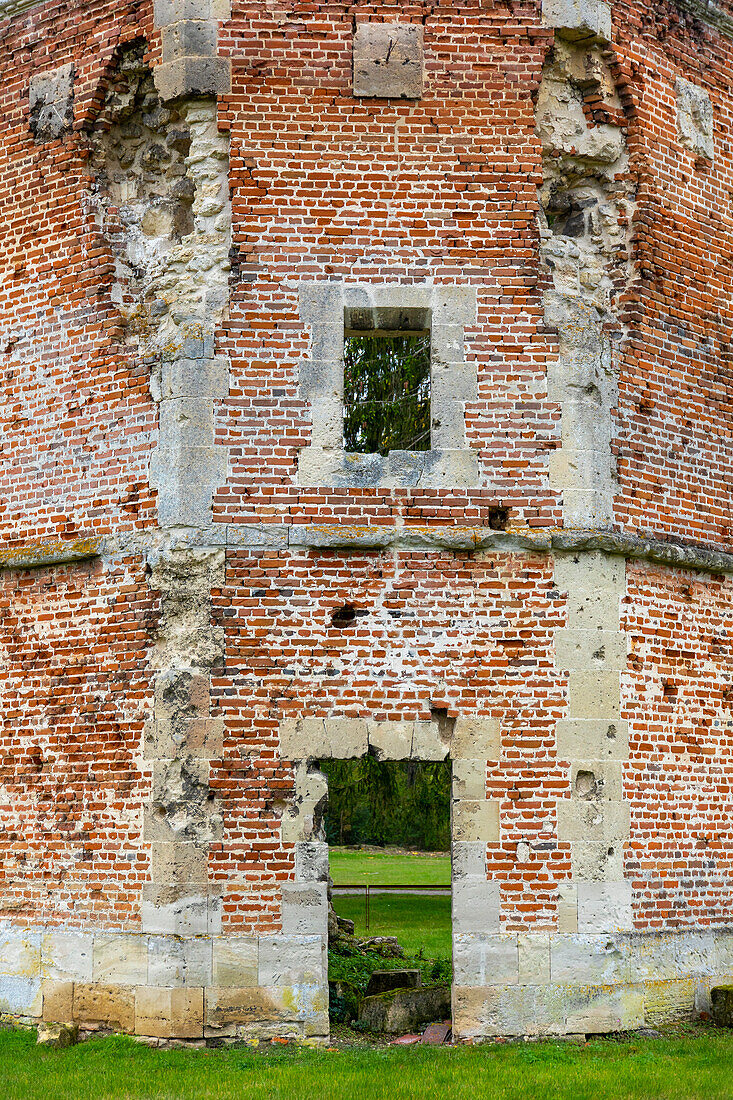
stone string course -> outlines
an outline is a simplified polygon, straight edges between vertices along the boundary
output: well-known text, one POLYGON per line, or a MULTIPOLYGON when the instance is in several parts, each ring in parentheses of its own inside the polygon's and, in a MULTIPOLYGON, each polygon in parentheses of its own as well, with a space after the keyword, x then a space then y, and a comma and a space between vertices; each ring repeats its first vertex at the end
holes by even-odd
POLYGON ((6 280, 0 324, 4 396, 0 490, 0 1016, 199 1042, 284 1035, 319 1044, 328 1039, 326 782, 318 761, 373 753, 383 759, 450 760, 453 774, 454 1033, 460 1038, 627 1030, 709 1011, 711 984, 733 981, 733 554, 728 207, 733 169, 724 137, 733 123, 731 18, 725 9, 691 0, 663 7, 581 0, 453 3, 225 0, 43 0, 3 2, 0 197, 12 214, 0 245, 6 280), (431 325, 435 430, 428 455, 347 456, 340 443, 342 340, 356 313, 377 323, 393 311, 415 311, 431 325))

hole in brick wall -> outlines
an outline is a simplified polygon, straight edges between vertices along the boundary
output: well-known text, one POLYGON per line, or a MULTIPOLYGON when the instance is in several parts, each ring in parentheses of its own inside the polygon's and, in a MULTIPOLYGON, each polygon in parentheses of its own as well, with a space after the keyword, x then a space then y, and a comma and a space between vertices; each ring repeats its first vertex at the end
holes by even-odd
POLYGON ((665 698, 672 699, 676 697, 677 693, 677 687, 673 682, 669 681, 663 681, 663 697, 665 698))
POLYGON ((488 516, 490 529, 495 530, 506 530, 509 522, 509 510, 504 507, 495 506, 489 508, 489 512, 488 516))
MULTIPOLYGON (((328 781, 328 803, 323 825, 329 847, 330 900, 328 961, 330 1012, 333 1023, 359 1022, 377 1032, 389 1029, 386 1012, 390 997, 381 1004, 377 995, 390 989, 414 989, 439 986, 426 991, 425 1003, 405 1007, 405 1011, 428 1013, 413 1021, 410 1016, 403 1021, 403 1031, 421 1030, 429 1020, 449 1019, 452 971, 450 842, 452 777, 450 761, 384 760, 379 752, 350 760, 326 759, 319 764, 328 781)), ((401 723, 382 722, 385 743, 404 732, 401 723)), ((450 721, 438 708, 439 719, 450 721)))
POLYGON ((354 606, 350 604, 346 604, 332 613, 331 624, 339 628, 345 628, 354 624, 357 618, 357 612, 354 606))
POLYGON ((346 337, 344 349, 344 399, 343 418, 345 451, 355 453, 388 455, 392 450, 421 451, 430 450, 430 335, 425 333, 405 335, 373 335, 357 334, 346 337))

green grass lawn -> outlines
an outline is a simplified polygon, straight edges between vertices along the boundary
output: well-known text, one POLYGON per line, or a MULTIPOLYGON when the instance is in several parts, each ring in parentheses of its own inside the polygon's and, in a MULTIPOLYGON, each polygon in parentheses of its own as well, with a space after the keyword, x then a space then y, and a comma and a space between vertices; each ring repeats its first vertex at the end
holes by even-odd
MULTIPOLYGON (((360 936, 396 936, 408 955, 417 955, 421 949, 426 958, 450 958, 452 953, 451 936, 451 898, 447 896, 375 894, 370 898, 370 926, 368 933, 365 924, 365 900, 363 895, 334 896, 334 907, 338 915, 355 921, 355 933, 360 936)), ((451 880, 450 857, 398 854, 389 851, 374 853, 331 847, 330 852, 330 871, 334 884, 417 885, 449 886, 451 880)))
POLYGON ((416 884, 450 886, 451 880, 450 856, 429 856, 404 854, 363 852, 331 846, 329 854, 330 871, 334 884, 360 884, 411 885, 416 884))
POLYGON ((370 926, 368 934, 365 927, 365 897, 356 895, 336 896, 332 899, 337 915, 354 920, 356 936, 396 936, 408 955, 416 955, 422 948, 424 956, 431 958, 448 958, 452 955, 451 932, 451 898, 440 896, 391 895, 373 895, 370 900, 370 926))
POLYGON ((494 1044, 456 1048, 389 1048, 318 1051, 286 1047, 266 1054, 241 1048, 204 1051, 165 1051, 148 1049, 128 1039, 96 1039, 61 1053, 37 1049, 33 1032, 0 1031, 0 1094, 3 1100, 246 1100, 415 1100, 474 1097, 496 1100, 731 1100, 733 1096, 733 1039, 729 1034, 697 1032, 664 1040, 596 1041, 581 1047, 568 1044, 494 1044))

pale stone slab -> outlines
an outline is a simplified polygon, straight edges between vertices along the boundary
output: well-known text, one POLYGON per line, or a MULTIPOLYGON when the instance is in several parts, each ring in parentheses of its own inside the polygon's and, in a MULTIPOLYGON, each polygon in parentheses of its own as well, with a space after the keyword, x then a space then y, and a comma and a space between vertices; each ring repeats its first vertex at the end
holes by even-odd
POLYGON ((369 746, 379 760, 386 760, 395 761, 409 759, 412 753, 414 722, 406 721, 397 721, 375 722, 370 721, 368 734, 369 746))
POLYGON ((582 670, 568 672, 568 692, 569 698, 568 715, 569 719, 605 719, 612 721, 620 718, 621 695, 620 676, 619 671, 602 672, 582 670))
POLYGON ((595 989, 591 987, 585 990, 575 988, 568 990, 567 1030, 572 1033, 583 1032, 587 1034, 636 1029, 644 1025, 644 986, 624 986, 612 988, 602 986, 595 989))
POLYGON ((164 987, 189 986, 193 987, 210 985, 212 980, 212 939, 203 936, 181 938, 174 936, 160 936, 150 935, 148 946, 148 985, 164 987))
POLYGON ((632 900, 632 887, 630 882, 577 882, 578 898, 578 929, 579 933, 590 932, 609 932, 629 930, 633 927, 632 900))
POLYGON ((456 718, 451 743, 451 755, 452 759, 481 759, 495 761, 500 759, 501 751, 500 728, 499 720, 493 718, 464 716, 456 718))
POLYGON ((42 983, 39 975, 34 977, 17 975, 0 974, 0 1015, 5 1014, 17 1016, 39 1017, 42 1012, 42 983))
POLYGON ((259 945, 256 937, 220 937, 213 940, 213 986, 247 988, 258 985, 259 945))
POLYGON ((579 882, 619 881, 623 879, 624 859, 624 847, 622 843, 616 843, 584 841, 573 841, 571 847, 571 861, 573 880, 579 882))
POLYGON ((100 983, 80 983, 75 983, 74 994, 74 1020, 83 1028, 93 1030, 104 1028, 126 1033, 133 1032, 135 1024, 135 988, 116 985, 104 985, 100 983))
POLYGON ((455 841, 452 846, 452 875, 453 879, 471 876, 482 878, 486 878, 486 842, 467 842, 455 841))
POLYGON ((323 984, 325 976, 325 950, 323 937, 319 936, 259 936, 259 978, 258 985, 275 987, 323 984))
POLYGON ((623 766, 620 761, 586 760, 574 760, 571 765, 571 788, 576 798, 594 802, 599 801, 607 801, 618 802, 623 801, 623 766))
POLYGON ((558 757, 565 760, 581 759, 594 760, 610 759, 615 760, 627 760, 629 752, 628 724, 625 720, 571 719, 573 720, 558 720, 556 729, 557 749, 558 757))
POLYGON ((495 934, 500 930, 500 888, 499 883, 480 878, 465 877, 454 880, 452 895, 452 914, 454 935, 465 933, 495 934))
POLYGON ((485 760, 473 760, 461 758, 454 760, 452 769, 453 789, 453 799, 464 800, 480 801, 486 799, 486 773, 487 769, 485 760))
POLYGON ((280 750, 282 758, 296 760, 320 758, 349 759, 365 755, 368 747, 367 720, 355 718, 301 718, 285 720, 280 725, 280 750))
POLYGON ((571 32, 570 37, 597 37, 607 42, 611 40, 612 32, 611 6, 603 0, 543 0, 542 7, 543 20, 548 26, 571 32))
POLYGON ((616 937, 582 934, 557 934, 550 937, 550 970, 552 982, 565 986, 577 986, 618 983, 623 980, 624 966, 623 946, 616 937))
POLYGON ((429 762, 446 760, 451 746, 441 737, 441 725, 435 721, 428 721, 416 720, 414 723, 411 753, 411 759, 429 762))
POLYGON ((696 156, 710 161, 714 161, 714 114, 710 97, 706 90, 679 76, 675 85, 677 104, 677 129, 681 143, 696 156))
POLYGON ((517 984, 519 969, 517 936, 512 934, 478 934, 459 933, 453 936, 453 951, 454 983, 463 986, 479 986, 509 984, 517 984))
POLYGON ((39 976, 41 969, 41 948, 42 938, 40 933, 29 932, 22 930, 10 930, 6 932, 0 932, 0 975, 4 976, 31 979, 39 976))
POLYGON ((558 887, 558 931, 562 933, 578 933, 577 887, 572 883, 561 883, 558 887))
POLYGON ((138 987, 135 991, 135 1034, 161 1038, 201 1038, 203 1034, 204 990, 200 988, 178 988, 138 987))
POLYGON ((627 663, 627 638, 623 632, 598 629, 569 628, 555 632, 555 662, 557 668, 567 670, 623 670, 627 663))
POLYGON ((282 886, 282 927, 284 936, 292 936, 326 935, 327 931, 328 903, 326 894, 327 886, 325 882, 313 882, 308 884, 294 883, 287 883, 282 886))
POLYGON ((423 28, 421 24, 401 24, 390 22, 360 23, 357 27, 353 44, 353 94, 358 97, 398 98, 415 99, 423 95, 423 28))
POLYGON ((148 980, 148 939, 146 935, 124 934, 97 934, 94 939, 93 958, 93 980, 104 984, 145 985, 148 980))
POLYGON ((545 932, 535 934, 519 934, 518 939, 518 982, 523 985, 547 985, 550 981, 550 935, 545 932))
POLYGON ((88 981, 92 980, 93 956, 93 936, 87 933, 75 932, 50 931, 43 934, 41 944, 41 970, 43 978, 55 981, 88 981))
POLYGON ((329 847, 324 841, 312 841, 297 843, 295 847, 296 873, 296 882, 327 882, 329 875, 329 847))
POLYGON ((485 800, 465 800, 454 802, 453 815, 453 835, 455 841, 468 842, 498 842, 500 838, 499 813, 499 802, 485 800))
POLYGON ((565 841, 617 842, 628 839, 630 831, 630 808, 627 802, 606 802, 592 803, 579 800, 559 799, 557 803, 557 822, 558 840, 565 841))

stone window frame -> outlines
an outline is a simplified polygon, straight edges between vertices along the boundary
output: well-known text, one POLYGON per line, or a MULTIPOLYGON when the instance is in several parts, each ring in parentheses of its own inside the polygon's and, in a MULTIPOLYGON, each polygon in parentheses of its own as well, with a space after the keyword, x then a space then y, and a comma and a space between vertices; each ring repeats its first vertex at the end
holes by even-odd
POLYGON ((465 403, 477 400, 477 364, 465 360, 465 328, 477 322, 477 288, 465 285, 377 285, 318 282, 299 284, 299 317, 311 333, 310 357, 299 362, 299 392, 310 405, 313 423, 311 444, 299 452, 298 485, 310 487, 416 487, 457 488, 479 486, 478 452, 467 445, 465 426, 465 403), (426 451, 393 451, 387 456, 345 452, 343 443, 344 351, 347 315, 366 312, 374 315, 374 331, 386 331, 379 327, 380 316, 394 312, 422 313, 431 337, 431 449, 426 451))

